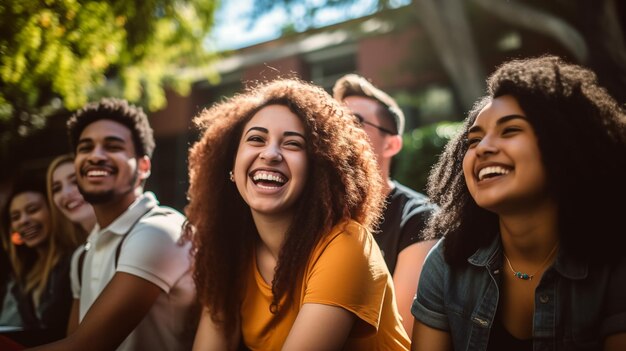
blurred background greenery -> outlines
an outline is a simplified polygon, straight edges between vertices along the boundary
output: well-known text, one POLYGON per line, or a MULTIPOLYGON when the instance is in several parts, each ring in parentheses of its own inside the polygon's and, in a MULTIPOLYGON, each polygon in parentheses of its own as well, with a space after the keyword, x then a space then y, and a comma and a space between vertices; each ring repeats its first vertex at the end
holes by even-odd
POLYGON ((403 142, 403 148, 399 154, 393 159, 392 172, 392 177, 396 179, 401 183, 419 191, 424 191, 428 174, 448 140, 458 133, 462 125, 462 122, 453 122, 445 121, 436 123, 412 130, 404 135, 403 142))

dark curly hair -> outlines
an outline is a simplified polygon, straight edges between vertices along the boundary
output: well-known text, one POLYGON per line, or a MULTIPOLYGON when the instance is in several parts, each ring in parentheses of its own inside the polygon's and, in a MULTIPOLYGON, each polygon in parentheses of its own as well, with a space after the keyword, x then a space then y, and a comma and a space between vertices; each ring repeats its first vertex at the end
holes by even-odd
POLYGON ((263 107, 276 104, 286 106, 301 119, 305 127, 308 162, 308 181, 300 198, 294 205, 296 215, 288 231, 280 253, 272 286, 275 308, 284 295, 289 302, 294 291, 296 279, 302 272, 314 247, 333 226, 346 219, 354 219, 371 230, 378 221, 384 199, 381 190, 382 182, 367 137, 349 111, 321 88, 294 78, 280 78, 247 89, 242 93, 201 112, 194 121, 203 132, 201 139, 190 149, 189 160, 190 187, 188 193, 189 203, 185 210, 188 220, 185 229, 186 238, 192 239, 195 257, 194 277, 200 302, 209 308, 213 320, 224 328, 226 335, 233 331, 238 319, 244 281, 258 234, 248 207, 227 175, 233 167, 237 148, 244 125, 263 107))
POLYGON ((146 156, 151 157, 155 146, 152 127, 151 128, 146 115, 141 108, 130 104, 125 100, 113 98, 104 98, 98 102, 89 103, 70 117, 67 123, 68 133, 73 152, 75 151, 79 138, 83 130, 90 124, 96 121, 104 119, 112 120, 126 126, 131 132, 134 145, 136 152, 136 156, 146 156))
POLYGON ((598 84, 595 74, 586 68, 565 62, 554 55, 511 61, 500 66, 487 80, 488 94, 477 102, 469 113, 460 134, 449 142, 429 176, 427 188, 428 195, 441 206, 440 211, 432 217, 424 233, 431 237, 443 233, 446 237, 444 252, 446 261, 453 265, 462 265, 480 247, 488 245, 498 233, 498 216, 478 206, 470 195, 463 176, 462 161, 467 150, 466 141, 468 130, 481 110, 493 99, 507 94, 515 97, 536 134, 544 168, 546 172, 549 191, 558 203, 558 228, 561 247, 578 259, 588 259, 599 262, 623 255, 622 247, 616 243, 624 228, 623 206, 614 205, 622 202, 626 195, 626 111, 598 84))

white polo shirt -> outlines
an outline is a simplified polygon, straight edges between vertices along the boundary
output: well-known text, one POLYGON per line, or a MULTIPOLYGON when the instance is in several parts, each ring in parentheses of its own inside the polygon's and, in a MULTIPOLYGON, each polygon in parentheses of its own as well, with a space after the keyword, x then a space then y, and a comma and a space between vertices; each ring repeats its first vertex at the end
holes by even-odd
POLYGON ((182 214, 170 208, 158 206, 158 201, 152 192, 146 192, 141 196, 120 216, 107 227, 101 230, 97 224, 90 234, 86 244, 75 251, 72 258, 71 279, 74 298, 80 299, 79 320, 81 321, 93 303, 112 278, 116 271, 123 272, 138 276, 156 285, 162 290, 160 295, 146 316, 120 346, 117 350, 187 350, 191 348, 196 328, 195 321, 198 313, 195 302, 195 288, 191 274, 190 242, 183 245, 178 244, 184 219, 182 214), (116 250, 124 235, 132 226, 150 208, 149 213, 141 218, 128 234, 127 238, 123 241, 116 268, 115 263, 116 250), (85 250, 85 246, 89 247, 83 259, 82 285, 78 276, 78 260, 81 253, 85 250))

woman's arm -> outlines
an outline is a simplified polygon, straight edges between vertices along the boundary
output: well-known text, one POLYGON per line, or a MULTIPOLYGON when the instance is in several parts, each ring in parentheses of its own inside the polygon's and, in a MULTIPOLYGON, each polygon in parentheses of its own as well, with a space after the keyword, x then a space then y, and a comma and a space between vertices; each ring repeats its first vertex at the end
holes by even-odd
POLYGON ((411 351, 419 351, 423 350, 428 351, 452 351, 453 349, 450 334, 447 332, 430 327, 422 323, 415 318, 412 333, 412 338, 411 351))
POLYGON ((419 316, 431 321, 432 325, 439 325, 439 329, 430 326, 415 318, 412 333, 412 338, 411 350, 428 351, 453 351, 452 337, 449 331, 448 320, 446 314, 444 298, 444 282, 447 278, 445 273, 449 268, 443 256, 443 238, 435 246, 426 259, 423 266, 418 289, 413 305, 412 312, 414 317, 419 316))
POLYGON ((420 275, 426 257, 431 248, 437 243, 437 240, 428 240, 411 244, 399 253, 397 263, 393 275, 394 287, 398 310, 402 318, 403 325, 408 335, 411 335, 414 319, 411 313, 411 306, 416 293, 420 275))
POLYGON ((74 299, 71 308, 68 323, 66 336, 71 334, 77 329, 79 322, 79 299, 74 299))
POLYGON ((355 316, 350 312, 340 307, 313 303, 305 303, 300 310, 287 338, 282 350, 303 350, 340 350, 345 343, 355 322, 355 316))
POLYGON ((240 339, 236 337, 240 334, 239 324, 230 340, 226 337, 221 329, 212 319, 209 312, 206 308, 203 308, 199 324, 196 333, 193 346, 193 351, 212 350, 236 350, 240 339))

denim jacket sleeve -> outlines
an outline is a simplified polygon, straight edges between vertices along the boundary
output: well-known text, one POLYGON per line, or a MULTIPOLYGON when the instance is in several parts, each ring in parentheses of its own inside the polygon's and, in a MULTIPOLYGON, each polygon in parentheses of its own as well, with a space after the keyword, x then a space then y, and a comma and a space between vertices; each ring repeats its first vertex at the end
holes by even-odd
POLYGON ((616 333, 621 333, 626 332, 626 258, 622 258, 618 263, 612 266, 610 275, 612 279, 609 281, 605 303, 606 318, 602 321, 601 328, 601 336, 605 338, 610 335, 616 333))
POLYGON ((420 277, 417 293, 412 305, 411 312, 416 319, 430 327, 446 331, 450 330, 449 323, 444 304, 444 293, 445 289, 444 285, 447 280, 445 276, 449 274, 449 268, 443 257, 443 240, 440 240, 433 248, 427 257, 420 277))

